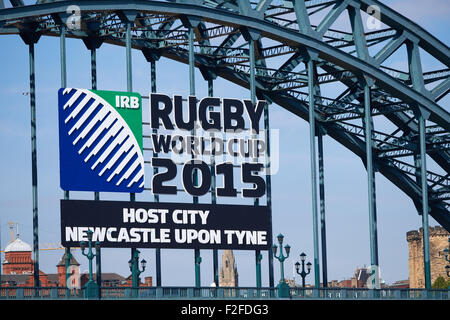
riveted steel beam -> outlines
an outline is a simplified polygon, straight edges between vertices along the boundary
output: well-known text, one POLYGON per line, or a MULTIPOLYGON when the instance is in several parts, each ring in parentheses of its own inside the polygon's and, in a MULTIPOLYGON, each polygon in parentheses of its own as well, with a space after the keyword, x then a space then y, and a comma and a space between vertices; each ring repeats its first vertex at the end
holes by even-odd
MULTIPOLYGON (((292 34, 293 30, 286 30, 280 27, 272 25, 268 25, 264 20, 252 17, 245 17, 246 22, 240 22, 239 16, 234 13, 222 11, 220 13, 205 7, 194 7, 182 4, 170 4, 159 2, 144 2, 136 1, 132 7, 143 10, 148 9, 159 10, 163 10, 169 13, 188 13, 193 12, 200 13, 201 16, 214 21, 223 21, 227 23, 238 25, 246 25, 258 30, 262 31, 264 35, 268 35, 280 40, 287 41, 298 41, 307 46, 313 47, 319 50, 321 58, 338 63, 343 67, 348 69, 371 74, 374 79, 379 81, 392 90, 392 94, 411 102, 418 102, 425 108, 432 112, 430 119, 432 121, 439 122, 448 128, 448 121, 443 120, 449 118, 448 114, 433 103, 433 102, 416 91, 405 87, 383 75, 378 69, 353 57, 348 56, 336 49, 324 48, 324 44, 315 39, 307 38, 298 33, 292 34)), ((0 14, 0 19, 7 17, 15 16, 16 13, 11 13, 11 10, 24 10, 28 7, 21 8, 5 9, 1 11, 8 11, 7 14, 0 14)), ((47 7, 47 14, 55 10, 56 3, 44 4, 38 7, 47 7)), ((86 10, 95 10, 97 3, 89 4, 80 1, 81 6, 86 7, 86 10)), ((98 10, 111 10, 107 5, 98 10)), ((22 16, 30 15, 30 12, 21 12, 22 16)), ((131 7, 129 3, 121 5, 126 8, 131 7)), ((114 10, 120 5, 116 4, 114 10)))
MULTIPOLYGON (((301 28, 294 10, 262 1, 256 4, 257 9, 241 1, 241 7, 248 11, 247 17, 238 13, 238 5, 224 1, 210 1, 203 6, 196 2, 170 3, 151 1, 115 1, 113 6, 106 1, 68 1, 79 6, 85 12, 89 12, 102 19, 100 37, 107 43, 125 45, 126 34, 116 13, 125 10, 136 10, 139 14, 135 26, 131 29, 132 39, 131 46, 138 49, 159 47, 162 55, 186 63, 188 54, 186 30, 178 23, 180 15, 202 17, 201 22, 206 24, 196 31, 198 43, 194 46, 196 66, 212 70, 219 76, 224 72, 237 83, 247 88, 250 77, 248 53, 241 49, 238 41, 242 25, 261 32, 262 38, 282 44, 268 46, 258 42, 255 47, 258 57, 255 63, 255 85, 257 93, 265 92, 271 88, 275 93, 308 100, 301 90, 305 86, 306 72, 283 72, 283 68, 271 70, 261 61, 261 57, 287 57, 291 48, 316 48, 319 60, 317 65, 327 72, 319 76, 317 83, 339 81, 352 88, 358 85, 358 78, 369 73, 377 85, 372 90, 372 115, 383 115, 400 128, 404 136, 418 134, 418 122, 411 119, 410 112, 418 110, 419 106, 430 112, 429 123, 437 129, 429 134, 436 135, 441 130, 449 132, 449 113, 436 103, 449 92, 448 75, 444 69, 425 73, 420 68, 419 49, 423 49, 448 67, 449 48, 421 28, 377 1, 365 0, 344 1, 317 1, 306 3, 307 15, 332 7, 330 12, 318 27, 314 28, 322 33, 322 37, 317 38, 306 33, 307 28, 301 28), (377 5, 382 9, 381 21, 387 25, 387 29, 364 34, 366 44, 361 43, 361 38, 346 32, 329 28, 346 10, 353 11, 352 21, 360 25, 358 9, 364 11, 371 5, 377 5), (386 59, 398 50, 405 42, 408 46, 410 73, 402 73, 385 64, 386 59), (354 51, 386 40, 386 44, 374 57, 367 60, 350 55, 354 51), (211 45, 204 41, 220 35, 229 36, 233 41, 223 42, 221 46, 211 45), (222 59, 218 54, 226 54, 230 48, 237 54, 231 59, 222 59), (424 84, 442 81, 430 91, 423 90, 422 79, 424 84), (159 39, 155 39, 155 30, 159 27, 162 32, 159 39)), ((30 6, 0 9, 0 33, 21 33, 24 37, 27 23, 37 24, 37 34, 59 36, 59 28, 52 21, 51 16, 64 13, 68 3, 51 2, 30 6)), ((361 116, 353 101, 347 101, 347 105, 336 104, 331 108, 324 96, 321 103, 316 102, 316 113, 319 118, 321 113, 330 115, 329 121, 344 128, 343 121, 354 119, 361 116)), ((448 168, 449 157, 445 141, 429 140, 427 127, 427 152, 443 169, 448 168)), ((396 151, 392 139, 388 138, 380 148, 394 156, 411 152, 407 146, 401 149, 402 138, 396 151)), ((87 30, 67 32, 68 37, 80 38, 89 36, 87 30)), ((362 106, 362 91, 356 91, 355 100, 362 106)), ((429 202, 431 207, 438 208, 441 204, 429 202)), ((303 62, 301 57, 296 63, 303 62)))

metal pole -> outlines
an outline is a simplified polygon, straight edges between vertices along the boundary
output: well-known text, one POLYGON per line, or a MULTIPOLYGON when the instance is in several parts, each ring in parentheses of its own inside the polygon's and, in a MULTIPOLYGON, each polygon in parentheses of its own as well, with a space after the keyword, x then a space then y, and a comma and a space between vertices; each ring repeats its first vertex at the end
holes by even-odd
POLYGON ((133 279, 134 281, 134 286, 135 288, 139 287, 140 283, 139 272, 139 256, 138 252, 139 252, 136 248, 135 251, 135 255, 133 259, 134 273, 133 279))
POLYGON ((189 75, 190 91, 190 95, 194 96, 195 94, 195 64, 194 57, 195 59, 194 52, 194 35, 193 26, 189 27, 189 35, 188 33, 189 41, 189 75))
MULTIPOLYGON (((155 252, 156 274, 156 284, 158 288, 162 285, 161 268, 161 249, 156 247, 155 252)), ((156 61, 152 60, 150 65, 151 69, 151 91, 152 93, 156 93, 156 61)), ((159 202, 159 195, 155 194, 154 196, 154 200, 155 202, 159 202)), ((153 170, 153 174, 156 175, 158 172, 158 168, 154 166, 153 170)), ((158 154, 153 151, 153 157, 158 157, 158 154)), ((153 129, 153 134, 157 134, 157 129, 153 129)))
POLYGON ((1 219, 0 222, 0 289, 2 286, 2 264, 3 262, 2 255, 1 251, 2 253, 1 247, 2 249, 2 239, 1 234, 2 236, 1 230, 2 226, 1 223, 1 219))
POLYGON ((66 42, 65 40, 66 28, 64 23, 62 23, 60 28, 60 61, 61 61, 60 65, 61 81, 61 85, 64 89, 66 87, 67 83, 66 62, 66 42))
POLYGON ((425 282, 425 288, 429 290, 431 289, 431 276, 430 259, 429 236, 429 229, 428 206, 428 188, 426 176, 427 172, 426 161, 426 142, 425 138, 426 126, 425 119, 420 111, 418 119, 419 125, 420 147, 421 176, 422 198, 422 215, 423 237, 424 264, 425 282))
MULTIPOLYGON (((60 33, 61 31, 60 38, 60 57, 61 87, 64 88, 67 86, 66 64, 66 52, 65 37, 66 27, 64 23, 62 23, 60 33)), ((65 190, 67 191, 64 191, 64 198, 65 200, 69 200, 70 196, 69 190, 65 190)))
MULTIPOLYGON (((152 93, 156 93, 156 63, 153 59, 153 61, 151 61, 151 91, 152 93)), ((159 195, 156 195, 154 196, 159 198, 159 195)))
POLYGON ((132 23, 131 21, 127 21, 126 28, 126 58, 127 78, 127 91, 130 92, 133 90, 132 87, 132 62, 131 41, 131 27, 132 23))
MULTIPOLYGON (((250 90, 251 102, 255 105, 256 99, 255 74, 255 47, 254 40, 250 37, 249 44, 249 52, 250 74, 250 90)), ((259 250, 255 250, 255 257, 256 279, 256 286, 261 288, 261 281, 260 262, 259 258, 261 254, 259 250)), ((259 206, 259 200, 257 197, 254 201, 254 206, 259 206)))
POLYGON ((255 62, 255 47, 254 40, 250 38, 249 45, 249 50, 250 70, 250 91, 252 104, 256 102, 256 97, 255 76, 255 67, 256 69, 255 62))
MULTIPOLYGON (((101 281, 102 283, 101 274, 101 248, 98 246, 96 249, 96 280, 98 287, 98 297, 100 300, 101 296, 101 285, 102 287, 101 281)), ((96 58, 96 49, 94 48, 90 50, 91 56, 91 86, 93 90, 97 90, 97 81, 96 58)), ((99 192, 94 192, 94 200, 99 201, 100 197, 99 192)))
POLYGON ((219 270, 218 255, 218 251, 217 249, 213 249, 213 272, 214 282, 216 286, 219 286, 219 270))
MULTIPOLYGON (((66 32, 66 25, 63 23, 61 23, 60 30, 60 65, 61 87, 64 88, 67 86, 66 58, 66 37, 65 39, 66 32)), ((70 262, 72 257, 70 247, 66 247, 65 250, 65 270, 66 278, 65 276, 66 283, 66 287, 68 287, 68 281, 70 277, 70 262)), ((69 201, 70 194, 67 189, 64 193, 64 199, 69 201)), ((69 290, 66 290, 66 296, 69 298, 70 294, 69 290)))
POLYGON ((320 215, 321 237, 322 261, 322 279, 323 287, 328 287, 327 272, 327 260, 326 237, 326 230, 325 207, 325 198, 324 175, 324 170, 323 139, 323 135, 320 127, 318 133, 318 149, 319 181, 319 187, 320 209, 320 215))
POLYGON ((39 274, 39 246, 38 223, 38 197, 37 174, 37 158, 36 135, 36 111, 35 88, 35 74, 34 51, 34 45, 32 42, 29 46, 30 89, 30 98, 31 120, 31 137, 32 159, 32 192, 33 214, 33 245, 34 273, 34 287, 40 287, 39 274))
MULTIPOLYGON (((214 149, 211 156, 211 202, 214 206, 217 202, 216 193, 216 186, 215 163, 215 154, 214 149)), ((219 272, 218 253, 218 249, 213 249, 213 280, 217 287, 219 284, 219 272)), ((212 98, 214 94, 213 91, 213 79, 208 79, 208 96, 212 98)), ((210 111, 214 111, 214 107, 210 106, 209 109, 210 111)))
POLYGON ((200 251, 199 249, 195 249, 194 253, 195 271, 195 286, 196 288, 200 288, 201 286, 201 272, 200 265, 202 260, 200 255, 200 251))
POLYGON ((89 282, 91 282, 93 281, 92 264, 92 243, 91 239, 89 239, 88 244, 88 251, 89 269, 89 282))
POLYGON ((284 257, 282 253, 282 249, 281 247, 281 251, 280 258, 281 258, 280 263, 281 261, 280 268, 280 282, 285 282, 284 273, 284 257))
MULTIPOLYGON (((208 95, 209 97, 213 97, 214 94, 213 89, 214 89, 213 85, 213 81, 214 80, 210 79, 208 81, 208 95)), ((213 111, 213 107, 209 107, 210 111, 213 111)))
POLYGON ((131 248, 131 275, 132 285, 131 285, 134 289, 137 285, 136 284, 137 279, 136 278, 136 266, 135 260, 136 248, 131 248))
MULTIPOLYGON (((266 197, 267 205, 270 211, 270 225, 272 225, 272 208, 271 185, 271 175, 270 168, 271 160, 270 137, 270 132, 269 109, 267 103, 264 107, 264 119, 265 137, 267 149, 266 152, 266 197)), ((272 287, 274 286, 273 265, 273 254, 272 250, 268 250, 269 270, 269 286, 272 287)))
POLYGON ((255 250, 256 271, 256 286, 257 288, 261 288, 262 287, 261 276, 261 265, 262 255, 260 251, 261 250, 255 250))
MULTIPOLYGON (((255 77, 255 73, 256 69, 255 62, 255 47, 254 40, 250 38, 249 45, 249 52, 250 72, 250 91, 251 101, 254 105, 256 102, 256 96, 255 77)), ((254 206, 259 206, 259 200, 257 197, 254 201, 254 206)), ((253 133, 253 138, 255 138, 255 136, 253 133)))
POLYGON ((96 57, 96 49, 92 49, 90 50, 91 54, 91 86, 93 90, 97 90, 97 76, 96 57))
MULTIPOLYGON (((131 26, 133 22, 127 19, 126 26, 126 60, 127 82, 127 90, 128 92, 132 92, 132 63, 131 40, 131 26)), ((136 275, 134 271, 134 257, 136 248, 132 248, 131 250, 132 268, 132 285, 134 288, 136 281, 136 275)), ((130 193, 130 201, 133 202, 135 201, 135 193, 130 193)))
POLYGON ((100 300, 101 296, 101 284, 102 280, 101 273, 102 275, 101 266, 101 248, 98 246, 96 249, 96 273, 98 289, 98 297, 100 300))
POLYGON ((315 137, 315 108, 314 85, 314 63, 312 59, 309 59, 307 63, 308 75, 309 103, 309 112, 310 134, 310 149, 311 171, 312 199, 313 227, 314 256, 314 265, 315 287, 318 288, 320 287, 320 278, 319 255, 318 221, 317 212, 317 189, 316 172, 315 137))
MULTIPOLYGON (((193 28, 194 27, 190 26, 188 35, 189 39, 189 72, 190 94, 191 96, 195 96, 195 78, 194 45, 194 33, 193 28)), ((194 249, 195 276, 195 286, 200 288, 201 284, 201 277, 200 266, 201 260, 200 253, 200 249, 194 249)), ((193 182, 194 186, 198 186, 198 178, 197 171, 194 171, 193 182)), ((193 204, 198 204, 198 197, 194 195, 193 200, 193 204)), ((191 134, 195 137, 195 128, 191 134)))
MULTIPOLYGON (((250 37, 249 46, 250 77, 250 88, 251 100, 254 105, 256 102, 256 72, 255 49, 255 41, 250 37)), ((267 148, 266 161, 266 171, 269 167, 270 158, 270 154, 268 129, 269 129, 268 107, 266 104, 264 107, 264 120, 265 136, 267 148)), ((259 289, 262 285, 262 281, 261 276, 262 276, 261 269, 262 254, 261 254, 260 250, 255 250, 255 258, 256 280, 256 285, 259 289)), ((267 205, 271 211, 271 181, 270 174, 266 174, 266 187, 267 205)), ((269 250, 269 284, 272 288, 274 286, 273 267, 273 255, 271 250, 269 250)), ((259 200, 257 197, 254 201, 254 206, 259 206, 259 200)))
POLYGON ((139 286, 138 263, 139 252, 136 248, 132 248, 131 251, 131 260, 130 258, 131 264, 131 277, 132 281, 131 286, 131 294, 134 299, 137 295, 137 287, 139 286))
POLYGON ((301 276, 302 280, 302 286, 304 289, 306 284, 305 281, 306 276, 305 273, 306 273, 305 270, 305 261, 302 260, 302 272, 301 276))
MULTIPOLYGON (((370 247, 370 251, 372 272, 372 276, 378 277, 377 270, 379 262, 378 259, 377 230, 375 201, 375 184, 372 153, 372 132, 371 109, 371 94, 369 85, 365 82, 364 89, 364 99, 365 121, 364 119, 365 127, 366 153, 366 165, 368 181, 369 218, 369 225, 370 247)), ((376 278, 372 279, 378 283, 376 278)))

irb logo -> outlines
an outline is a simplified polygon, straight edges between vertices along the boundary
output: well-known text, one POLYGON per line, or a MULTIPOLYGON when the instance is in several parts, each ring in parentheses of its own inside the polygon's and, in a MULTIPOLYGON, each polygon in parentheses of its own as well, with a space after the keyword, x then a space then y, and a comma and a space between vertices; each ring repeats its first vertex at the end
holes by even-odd
POLYGON ((144 183, 144 164, 143 151, 141 98, 138 93, 134 93, 67 88, 61 88, 59 92, 59 120, 60 142, 60 181, 62 190, 120 192, 138 193, 143 191, 144 183))
POLYGON ((116 108, 135 109, 139 109, 140 107, 140 101, 139 97, 135 96, 120 95, 116 95, 116 108))

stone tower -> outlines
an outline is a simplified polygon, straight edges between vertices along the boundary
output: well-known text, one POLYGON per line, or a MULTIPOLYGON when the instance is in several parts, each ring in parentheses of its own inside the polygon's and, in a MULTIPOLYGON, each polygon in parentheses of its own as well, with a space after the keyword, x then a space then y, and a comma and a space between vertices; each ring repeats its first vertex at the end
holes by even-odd
POLYGON ((222 256, 222 266, 220 270, 219 279, 219 287, 238 287, 238 274, 234 255, 232 250, 224 250, 222 256))
MULTIPOLYGON (((407 238, 409 249, 409 282, 410 288, 424 288, 425 286, 424 266, 423 249, 423 230, 421 227, 419 231, 415 230, 407 232, 407 238)), ((429 228, 430 261, 431 275, 431 284, 440 276, 443 276, 445 280, 447 277, 445 267, 447 262, 446 262, 442 251, 449 246, 448 240, 449 234, 443 227, 437 226, 429 228)))

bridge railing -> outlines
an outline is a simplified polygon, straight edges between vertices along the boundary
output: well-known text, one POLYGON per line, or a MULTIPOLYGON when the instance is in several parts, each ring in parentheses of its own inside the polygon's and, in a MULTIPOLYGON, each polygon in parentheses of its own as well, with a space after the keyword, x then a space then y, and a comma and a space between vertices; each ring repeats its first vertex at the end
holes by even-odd
MULTIPOLYGON (((235 287, 203 287, 199 288, 191 287, 140 287, 136 288, 126 287, 101 287, 101 299, 244 299, 278 299, 278 288, 235 287)), ((354 288, 290 288, 289 297, 283 299, 293 299, 358 300, 372 299, 389 300, 450 300, 450 290, 401 289, 382 289, 374 290, 354 288)), ((0 299, 86 299, 86 293, 84 289, 73 289, 58 287, 42 287, 38 288, 30 287, 0 287, 0 299)))
POLYGON ((373 290, 361 288, 322 288, 318 289, 310 288, 290 288, 290 299, 355 299, 359 300, 363 299, 404 300, 424 299, 445 300, 450 299, 450 290, 436 290, 414 289, 392 289, 388 288, 373 290))
POLYGON ((141 287, 137 288, 123 287, 103 287, 101 290, 102 299, 138 298, 143 299, 147 298, 162 299, 228 299, 250 299, 273 298, 277 298, 277 288, 245 288, 241 287, 225 288, 218 288, 204 287, 200 288, 190 287, 141 287))
POLYGON ((73 289, 62 287, 41 287, 37 288, 33 287, 0 287, 0 299, 59 299, 63 298, 80 299, 84 298, 84 289, 73 289))

